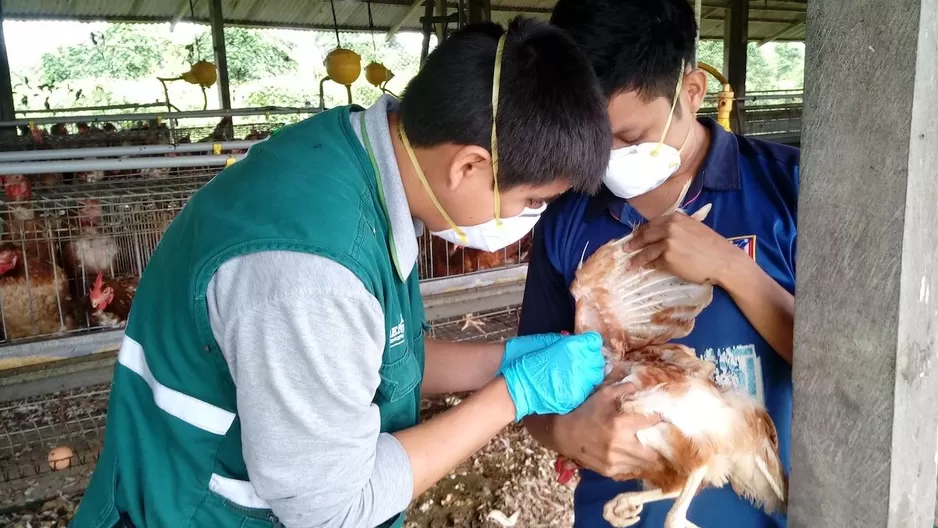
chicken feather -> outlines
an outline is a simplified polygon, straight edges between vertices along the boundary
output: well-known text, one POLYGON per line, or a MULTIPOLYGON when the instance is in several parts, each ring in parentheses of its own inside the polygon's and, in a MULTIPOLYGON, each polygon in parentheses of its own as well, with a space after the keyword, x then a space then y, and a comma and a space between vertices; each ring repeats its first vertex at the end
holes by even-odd
MULTIPOLYGON (((620 494, 605 505, 603 518, 619 528, 637 523, 644 503, 676 498, 665 524, 666 528, 694 526, 686 518, 689 504, 701 486, 720 487, 729 483, 738 494, 770 512, 786 508, 787 480, 778 455, 778 440, 774 425, 763 405, 738 389, 721 387, 712 380, 715 364, 698 358, 692 349, 668 341, 691 334, 695 319, 712 300, 713 288, 708 284, 691 284, 661 269, 628 269, 628 263, 637 252, 625 249, 631 235, 602 245, 585 263, 581 261, 570 289, 575 301, 575 332, 598 331, 603 337, 608 370, 604 384, 632 383, 637 390, 620 400, 622 413, 657 414, 664 420, 655 426, 637 432, 638 441, 662 454, 665 465, 638 476, 647 490, 620 494)), ((691 216, 702 221, 711 209, 709 203, 691 216)), ((571 462, 560 458, 555 468, 560 472, 569 471, 571 462)), ((684 214, 674 206, 664 214, 684 214)), ((620 475, 620 481, 637 477, 633 475, 620 475)))

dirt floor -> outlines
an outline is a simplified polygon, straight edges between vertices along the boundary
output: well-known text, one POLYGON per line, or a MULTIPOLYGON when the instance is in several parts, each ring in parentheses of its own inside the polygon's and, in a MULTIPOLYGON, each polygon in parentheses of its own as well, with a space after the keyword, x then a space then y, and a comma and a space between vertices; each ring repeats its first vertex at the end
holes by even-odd
MULTIPOLYGON (((406 528, 484 527, 566 527, 572 525, 572 484, 564 485, 557 484, 553 472, 553 455, 541 447, 521 428, 512 426, 499 435, 482 450, 414 502, 408 514, 406 528)), ((76 452, 75 466, 65 471, 49 472, 33 463, 21 465, 18 474, 8 472, 0 478, 0 527, 37 528, 64 527, 73 514, 94 464, 94 442, 89 442, 88 447, 76 452)), ((58 405, 47 407, 30 404, 0 410, 0 420, 7 426, 15 419, 27 419, 40 424, 58 414, 71 412, 64 403, 78 395, 70 394, 57 399, 58 405)), ((423 419, 427 419, 459 403, 460 397, 448 396, 424 401, 423 419)), ((81 409, 94 417, 95 409, 81 409)), ((85 392, 81 400, 88 403, 89 399, 85 392)), ((20 459, 27 454, 19 452, 20 459)))

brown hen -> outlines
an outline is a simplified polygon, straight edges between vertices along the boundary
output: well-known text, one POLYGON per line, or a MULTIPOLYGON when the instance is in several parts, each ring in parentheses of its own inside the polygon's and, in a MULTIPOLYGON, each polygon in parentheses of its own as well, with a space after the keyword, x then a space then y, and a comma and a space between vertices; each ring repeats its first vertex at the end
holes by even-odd
MULTIPOLYGON (((608 371, 605 384, 632 383, 637 390, 620 400, 621 412, 661 416, 661 424, 636 432, 637 440, 661 454, 664 464, 655 470, 638 475, 619 475, 618 480, 642 479, 645 491, 622 493, 606 504, 603 517, 616 528, 636 525, 644 503, 676 498, 666 520, 665 528, 690 528, 696 526, 687 520, 688 505, 701 487, 731 485, 736 493, 770 512, 786 508, 787 481, 778 453, 778 441, 775 427, 764 407, 746 393, 717 385, 711 376, 716 366, 695 356, 693 349, 667 342, 690 334, 695 318, 712 301, 712 285, 688 283, 669 273, 655 269, 627 270, 629 261, 637 252, 624 249, 631 235, 600 247, 578 271, 570 290, 576 302, 575 332, 598 331, 603 337, 608 371)), ((565 478, 576 464, 559 457, 556 468, 565 478)), ((709 204, 692 216, 701 221, 710 209, 709 204)), ((679 214, 674 208, 665 214, 679 214)))

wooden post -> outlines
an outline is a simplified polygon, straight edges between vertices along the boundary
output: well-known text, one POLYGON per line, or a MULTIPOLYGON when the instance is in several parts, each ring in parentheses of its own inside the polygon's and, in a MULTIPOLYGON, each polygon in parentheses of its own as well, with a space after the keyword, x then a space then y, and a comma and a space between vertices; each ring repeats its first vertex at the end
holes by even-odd
POLYGON ((938 0, 845 0, 808 2, 802 165, 794 362, 794 411, 789 525, 793 528, 841 527, 932 528, 935 521, 938 468, 938 266, 938 57, 938 0))
MULTIPOLYGON (((724 52, 727 59, 728 67, 725 73, 733 89, 736 99, 744 97, 746 93, 747 59, 749 0, 729 0, 729 42, 724 48, 724 52)), ((738 126, 733 128, 738 133, 745 133, 745 101, 737 100, 734 106, 738 119, 738 126)))
POLYGON ((217 70, 217 81, 219 100, 222 109, 231 109, 231 100, 230 95, 226 48, 224 38, 224 20, 221 0, 210 0, 210 18, 215 59, 215 63, 217 70))

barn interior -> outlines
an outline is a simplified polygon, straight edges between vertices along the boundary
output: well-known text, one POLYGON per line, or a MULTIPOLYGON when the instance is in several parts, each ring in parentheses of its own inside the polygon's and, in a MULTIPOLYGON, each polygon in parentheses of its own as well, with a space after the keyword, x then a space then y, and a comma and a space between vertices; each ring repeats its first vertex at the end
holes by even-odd
MULTIPOLYGON (((938 31, 938 0, 861 1, 826 3, 791 0, 695 0, 701 42, 719 49, 718 59, 704 64, 714 77, 703 113, 735 132, 803 148, 794 377, 795 397, 790 526, 935 526, 938 438, 938 415, 931 406, 938 391, 938 309, 929 292, 938 290, 938 226, 933 219, 938 197, 938 31), (777 43, 804 43, 804 77, 797 87, 752 88, 753 51, 777 43)), ((74 509, 101 450, 109 384, 123 334, 120 317, 104 317, 85 302, 101 272, 121 284, 135 284, 169 223, 198 189, 279 128, 338 104, 361 101, 362 87, 381 93, 404 87, 385 64, 360 57, 332 56, 323 76, 307 75, 305 93, 292 104, 267 104, 261 99, 239 100, 233 89, 235 50, 225 34, 242 29, 319 30, 338 47, 352 35, 368 35, 365 46, 376 50, 407 34, 415 69, 435 44, 466 23, 488 20, 505 24, 518 14, 548 20, 554 0, 347 0, 300 2, 293 0, 96 0, 85 2, 0 0, 0 22, 67 22, 199 26, 211 37, 196 47, 190 70, 152 80, 160 95, 154 100, 89 105, 73 94, 50 105, 51 88, 26 95, 9 55, 18 47, 0 29, 0 174, 8 181, 29 181, 28 193, 0 198, 5 240, 37 255, 54 255, 54 266, 36 266, 24 283, 0 289, 0 526, 64 526, 74 509), (342 72, 352 62, 359 67, 354 77, 342 72)), ((513 427, 414 504, 408 526, 571 526, 572 489, 552 482, 551 454, 513 427)), ((419 274, 432 335, 454 340, 503 340, 515 335, 531 237, 493 254, 460 248, 427 235, 420 237, 419 274)), ((427 417, 458 403, 460 394, 424 403, 427 417)))

